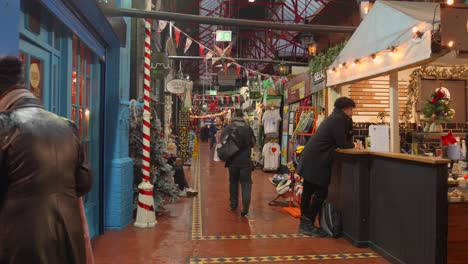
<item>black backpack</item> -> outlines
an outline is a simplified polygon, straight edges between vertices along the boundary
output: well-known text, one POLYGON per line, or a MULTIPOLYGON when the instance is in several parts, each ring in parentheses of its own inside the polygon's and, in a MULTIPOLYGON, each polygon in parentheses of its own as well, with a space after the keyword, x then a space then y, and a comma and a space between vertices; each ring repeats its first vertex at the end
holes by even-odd
POLYGON ((325 201, 323 205, 320 220, 320 224, 322 229, 331 237, 335 238, 341 235, 342 229, 342 216, 341 214, 334 205, 326 201, 325 201))

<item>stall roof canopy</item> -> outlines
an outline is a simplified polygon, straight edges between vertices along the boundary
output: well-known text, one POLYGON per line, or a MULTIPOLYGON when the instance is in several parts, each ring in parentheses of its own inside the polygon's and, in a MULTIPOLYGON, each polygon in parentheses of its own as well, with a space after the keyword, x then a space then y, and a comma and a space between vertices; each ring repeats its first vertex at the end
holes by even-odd
POLYGON ((356 30, 330 68, 327 77, 327 85, 331 86, 344 84, 377 76, 395 70, 404 68, 431 59, 431 30, 440 26, 440 3, 391 1, 377 1, 373 7, 356 30), (414 32, 417 27, 418 32, 414 32))

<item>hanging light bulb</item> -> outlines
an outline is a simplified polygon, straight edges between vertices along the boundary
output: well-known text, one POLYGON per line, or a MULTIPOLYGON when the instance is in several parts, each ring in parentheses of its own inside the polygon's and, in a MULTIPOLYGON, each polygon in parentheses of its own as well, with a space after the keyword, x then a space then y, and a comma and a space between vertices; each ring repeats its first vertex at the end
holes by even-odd
POLYGON ((340 69, 343 68, 343 64, 339 64, 339 66, 338 66, 340 69))
POLYGON ((389 55, 391 57, 393 57, 396 51, 396 47, 392 46, 390 50, 389 55))
POLYGON ((412 28, 412 32, 415 33, 417 33, 419 30, 420 29, 416 26, 412 28))
POLYGON ((454 45, 454 41, 450 40, 452 41, 449 41, 447 45, 448 45, 449 48, 452 48, 454 45))
POLYGON ((448 0, 446 1, 447 5, 453 5, 454 4, 454 0, 448 0))
POLYGON ((361 60, 357 59, 353 61, 351 65, 353 67, 355 67, 360 61, 361 60))

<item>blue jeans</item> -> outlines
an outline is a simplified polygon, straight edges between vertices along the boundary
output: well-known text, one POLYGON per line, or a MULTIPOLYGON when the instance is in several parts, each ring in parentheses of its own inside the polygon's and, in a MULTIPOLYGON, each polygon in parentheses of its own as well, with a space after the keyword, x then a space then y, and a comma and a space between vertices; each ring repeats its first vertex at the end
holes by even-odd
POLYGON ((252 183, 251 174, 252 170, 251 167, 238 167, 230 166, 229 169, 229 178, 230 200, 230 205, 232 209, 237 208, 238 204, 239 188, 239 182, 242 188, 242 204, 243 206, 242 211, 248 214, 250 205, 251 197, 252 183))

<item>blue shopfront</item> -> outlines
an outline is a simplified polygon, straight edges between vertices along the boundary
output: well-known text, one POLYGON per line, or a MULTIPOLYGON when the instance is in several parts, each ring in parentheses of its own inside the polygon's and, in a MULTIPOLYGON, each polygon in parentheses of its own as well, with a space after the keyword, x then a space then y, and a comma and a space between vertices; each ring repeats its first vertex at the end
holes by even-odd
MULTIPOLYGON (((116 153, 123 154, 116 148, 122 148, 119 143, 119 119, 121 108, 119 104, 128 88, 129 72, 123 65, 129 64, 128 51, 128 41, 117 36, 114 29, 102 13, 94 0, 73 1, 69 0, 0 0, 0 31, 3 35, 0 45, 0 54, 16 54, 24 61, 25 86, 37 96, 48 110, 75 121, 79 129, 82 141, 86 147, 94 176, 92 191, 85 198, 85 208, 90 230, 91 236, 102 233, 106 226, 106 205, 111 197, 104 194, 113 191, 105 186, 110 177, 130 178, 130 175, 122 176, 115 172, 115 160, 122 157, 116 157, 116 153)), ((124 220, 120 227, 126 226, 130 220, 124 220)), ((127 154, 123 153, 125 162, 129 163, 127 154)), ((130 3, 131 1, 122 0, 121 2, 130 3)))

